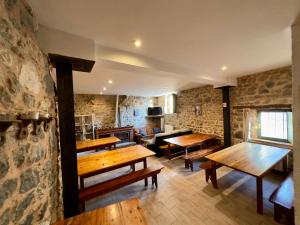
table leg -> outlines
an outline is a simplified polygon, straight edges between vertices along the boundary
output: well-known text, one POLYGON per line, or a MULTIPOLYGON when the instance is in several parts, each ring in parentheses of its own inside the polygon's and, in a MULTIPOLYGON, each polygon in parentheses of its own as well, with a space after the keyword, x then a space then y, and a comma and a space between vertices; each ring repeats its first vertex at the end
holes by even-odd
POLYGON ((287 156, 285 157, 284 157, 282 161, 283 161, 283 172, 286 176, 288 172, 288 156, 287 156))
POLYGON ((135 169, 135 164, 132 164, 131 167, 131 168, 134 173, 135 169))
MULTIPOLYGON (((146 157, 143 161, 143 164, 145 170, 147 167, 147 159, 146 157)), ((145 186, 148 186, 148 178, 145 178, 145 186)))
POLYGON ((185 149, 185 154, 187 158, 188 149, 187 146, 185 149))
POLYGON ((259 214, 263 214, 263 186, 262 177, 256 177, 257 193, 257 213, 259 214))

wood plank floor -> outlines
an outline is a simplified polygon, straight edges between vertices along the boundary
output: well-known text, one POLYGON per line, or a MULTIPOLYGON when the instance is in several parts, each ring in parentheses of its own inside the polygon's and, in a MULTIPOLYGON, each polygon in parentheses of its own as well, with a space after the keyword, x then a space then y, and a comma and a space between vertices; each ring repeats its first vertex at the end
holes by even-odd
MULTIPOLYGON (((166 166, 158 178, 159 187, 156 191, 151 185, 147 188, 144 187, 144 181, 141 181, 87 202, 86 210, 90 210, 130 198, 137 197, 141 199, 142 206, 150 225, 229 225, 272 225, 278 224, 273 219, 273 206, 268 200, 270 195, 283 178, 277 173, 270 172, 264 179, 264 215, 258 215, 256 212, 256 191, 255 178, 225 167, 220 168, 217 172, 219 180, 219 190, 214 189, 210 183, 206 183, 204 177, 204 171, 199 169, 195 172, 191 172, 184 168, 184 163, 182 159, 177 159, 170 161, 164 158, 159 158, 153 157, 148 160, 148 165, 160 163, 166 166)), ((128 167, 104 175, 100 175, 85 180, 87 186, 124 173, 130 171, 128 167)), ((138 164, 137 169, 143 166, 138 164)))

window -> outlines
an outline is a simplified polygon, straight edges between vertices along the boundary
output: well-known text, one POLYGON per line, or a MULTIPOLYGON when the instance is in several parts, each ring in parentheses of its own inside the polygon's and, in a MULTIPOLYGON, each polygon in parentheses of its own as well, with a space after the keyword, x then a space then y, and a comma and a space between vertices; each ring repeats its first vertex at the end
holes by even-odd
POLYGON ((263 110, 258 112, 259 127, 258 132, 258 137, 261 139, 265 139, 283 142, 292 142, 292 113, 289 111, 281 110, 267 111, 263 111, 263 110))
POLYGON ((164 98, 164 110, 165 114, 171 114, 175 113, 176 105, 176 95, 174 94, 168 94, 170 95, 165 95, 164 98))

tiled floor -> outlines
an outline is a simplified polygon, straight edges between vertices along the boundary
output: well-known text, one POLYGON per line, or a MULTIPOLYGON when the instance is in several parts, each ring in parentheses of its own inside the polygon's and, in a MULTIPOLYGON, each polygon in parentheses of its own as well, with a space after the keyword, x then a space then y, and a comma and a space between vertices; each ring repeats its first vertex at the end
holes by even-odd
MULTIPOLYGON (((149 159, 148 165, 159 163, 163 164, 165 167, 163 171, 159 176, 159 186, 156 191, 151 185, 147 188, 143 187, 145 182, 141 181, 87 202, 86 210, 90 210, 130 198, 137 197, 141 199, 141 203, 150 225, 228 225, 269 225, 278 224, 273 219, 273 206, 269 203, 268 198, 277 185, 283 178, 276 173, 271 172, 264 178, 264 215, 260 215, 256 213, 256 191, 255 178, 225 167, 221 168, 217 170, 219 189, 214 189, 211 184, 205 182, 203 170, 191 172, 184 168, 183 160, 179 158, 171 161, 164 158, 159 158, 154 157, 149 159)), ((113 176, 117 176, 129 170, 129 167, 107 174, 98 176, 92 178, 86 179, 86 185, 90 185, 113 176)))

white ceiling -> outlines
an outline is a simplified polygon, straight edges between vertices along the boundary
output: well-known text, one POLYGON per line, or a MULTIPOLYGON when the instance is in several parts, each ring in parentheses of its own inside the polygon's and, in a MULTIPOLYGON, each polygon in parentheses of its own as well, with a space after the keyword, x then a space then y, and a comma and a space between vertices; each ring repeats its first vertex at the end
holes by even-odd
POLYGON ((74 88, 76 93, 99 93, 103 86, 108 87, 107 94, 147 95, 159 95, 209 83, 218 84, 235 77, 291 64, 291 40, 290 27, 300 10, 300 0, 294 0, 163 0, 153 0, 149 1, 133 0, 29 0, 29 3, 33 8, 37 15, 39 22, 43 25, 94 40, 99 50, 108 47, 117 51, 133 54, 135 58, 151 60, 161 67, 142 69, 136 65, 122 65, 125 63, 103 63, 100 56, 101 50, 96 51, 96 64, 91 74, 74 73, 74 88), (132 43, 135 38, 142 39, 142 47, 137 50, 132 43), (229 69, 224 72, 219 69, 225 64, 229 69), (107 84, 108 79, 114 79, 112 86, 107 84))

